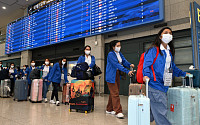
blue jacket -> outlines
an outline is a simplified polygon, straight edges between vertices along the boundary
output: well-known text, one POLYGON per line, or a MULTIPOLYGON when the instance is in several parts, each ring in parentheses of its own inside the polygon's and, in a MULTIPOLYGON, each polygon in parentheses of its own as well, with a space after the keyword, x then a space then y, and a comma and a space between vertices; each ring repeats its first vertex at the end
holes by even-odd
MULTIPOLYGON (((49 75, 52 69, 51 65, 50 67, 49 65, 49 72, 46 77, 41 77, 45 80, 46 78, 48 80, 49 75)), ((43 71, 44 67, 44 66, 45 65, 41 66, 41 70, 43 71)), ((51 82, 46 82, 48 86, 49 85, 50 85, 51 82)))
POLYGON ((107 59, 106 74, 106 82, 113 83, 115 83, 116 76, 116 72, 118 68, 119 70, 128 74, 130 71, 124 67, 130 68, 131 63, 128 62, 122 54, 120 51, 120 55, 122 59, 122 63, 125 67, 122 66, 118 61, 116 53, 114 51, 110 51, 112 52, 109 52, 107 59))
MULTIPOLYGON (((153 72, 152 74, 151 65, 153 64, 154 58, 156 58, 157 49, 154 47, 149 50, 147 54, 146 52, 144 56, 143 73, 143 76, 148 76, 150 78, 149 85, 149 86, 153 88, 161 91, 166 93, 167 92, 169 87, 168 86, 164 86, 163 76, 164 72, 165 65, 166 59, 166 55, 167 57, 165 50, 162 50, 163 56, 160 53, 158 56, 156 60, 154 65, 153 66, 156 77, 156 81, 154 81, 153 72)), ((175 61, 172 61, 171 64, 173 71, 173 76, 179 77, 181 76, 185 77, 186 73, 187 72, 184 72, 178 68, 176 66, 174 62, 175 61)), ((172 55, 170 52, 171 58, 172 56, 172 55)), ((172 60, 174 59, 170 59, 172 60)))
POLYGON ((26 69, 24 73, 23 69, 21 69, 20 72, 22 74, 22 78, 24 75, 25 77, 26 69))
MULTIPOLYGON (((92 70, 95 64, 95 57, 93 56, 91 56, 91 64, 89 66, 92 70)), ((81 63, 85 62, 85 55, 81 55, 83 56, 80 56, 77 62, 77 63, 81 63)))
MULTIPOLYGON (((53 67, 50 73, 49 74, 48 80, 51 82, 54 82, 60 84, 61 80, 61 69, 59 65, 59 63, 56 63, 53 67)), ((68 72, 67 73, 67 68, 62 68, 63 71, 64 69, 64 77, 65 83, 68 83, 69 82, 67 78, 68 72)))
MULTIPOLYGON (((31 79, 29 79, 30 74, 32 70, 32 66, 29 67, 28 66, 25 72, 25 73, 27 76, 28 83, 31 84, 31 79)), ((34 68, 37 69, 37 67, 34 68)))
MULTIPOLYGON (((12 75, 14 79, 15 82, 16 78, 17 77, 15 77, 18 73, 16 69, 14 69, 14 73, 9 74, 12 75)), ((9 67, 7 70, 9 71, 9 67)))

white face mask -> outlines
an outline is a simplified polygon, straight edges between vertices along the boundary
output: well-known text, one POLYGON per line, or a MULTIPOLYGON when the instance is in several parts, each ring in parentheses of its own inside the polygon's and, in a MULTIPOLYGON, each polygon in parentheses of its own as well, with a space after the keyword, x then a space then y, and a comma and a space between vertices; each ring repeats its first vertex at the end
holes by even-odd
POLYGON ((31 63, 31 66, 35 66, 35 63, 31 63))
POLYGON ((165 43, 167 44, 172 41, 173 37, 171 34, 164 34, 163 33, 162 38, 161 40, 165 43))
POLYGON ((62 65, 65 65, 66 62, 62 61, 62 65))
POLYGON ((11 66, 11 68, 14 68, 14 66, 11 66))
POLYGON ((85 54, 88 55, 92 52, 91 51, 85 50, 85 54))
POLYGON ((122 47, 115 47, 115 51, 118 52, 120 52, 121 48, 122 47))
POLYGON ((46 65, 49 65, 49 62, 45 62, 46 65))
POLYGON ((26 69, 26 67, 23 67, 23 69, 26 69))

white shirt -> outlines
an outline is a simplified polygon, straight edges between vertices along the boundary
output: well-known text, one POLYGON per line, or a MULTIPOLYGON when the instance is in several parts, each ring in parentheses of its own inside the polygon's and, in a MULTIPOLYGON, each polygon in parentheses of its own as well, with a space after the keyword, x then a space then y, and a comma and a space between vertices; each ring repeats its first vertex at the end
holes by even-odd
POLYGON ((166 58, 165 67, 165 71, 169 71, 170 66, 171 62, 170 48, 167 44, 167 48, 166 50, 162 44, 161 43, 160 48, 161 50, 165 50, 167 57, 166 58))
POLYGON ((14 69, 11 69, 10 67, 9 72, 10 73, 14 73, 14 69))
POLYGON ((43 71, 43 77, 46 77, 49 72, 49 66, 46 66, 45 64, 43 71))
POLYGON ((89 54, 88 58, 85 54, 85 61, 90 67, 91 61, 91 56, 89 54))
MULTIPOLYGON (((11 69, 10 67, 9 72, 10 73, 14 73, 14 69, 11 69)), ((10 75, 10 78, 14 78, 14 76, 12 75, 10 75)))
POLYGON ((115 52, 118 60, 120 64, 122 63, 122 59, 119 52, 115 52))

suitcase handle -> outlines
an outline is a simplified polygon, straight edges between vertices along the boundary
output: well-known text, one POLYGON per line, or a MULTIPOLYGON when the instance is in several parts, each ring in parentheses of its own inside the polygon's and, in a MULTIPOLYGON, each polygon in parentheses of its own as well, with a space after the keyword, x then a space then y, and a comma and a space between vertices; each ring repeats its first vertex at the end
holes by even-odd
MULTIPOLYGON (((143 95, 142 91, 142 87, 143 83, 142 83, 139 91, 141 95, 143 95)), ((135 68, 133 68, 131 66, 130 71, 133 71, 135 73, 137 71, 133 69, 135 68)), ((130 85, 131 83, 131 78, 134 76, 130 76, 130 85)), ((147 92, 147 96, 148 98, 148 94, 147 92)), ((135 75, 135 77, 136 77, 136 76, 135 75)), ((148 88, 147 87, 147 89, 148 89, 148 88)))
POLYGON ((186 78, 189 78, 189 85, 192 89, 193 87, 193 74, 186 74, 186 77, 182 77, 183 87, 186 87, 186 78))
POLYGON ((148 99, 148 87, 149 79, 146 79, 145 84, 146 82, 146 96, 148 99))

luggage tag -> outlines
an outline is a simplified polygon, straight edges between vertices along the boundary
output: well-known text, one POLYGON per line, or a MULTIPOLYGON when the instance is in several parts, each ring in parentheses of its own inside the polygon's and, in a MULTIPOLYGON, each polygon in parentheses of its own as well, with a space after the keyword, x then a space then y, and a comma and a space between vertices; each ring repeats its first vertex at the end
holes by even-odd
POLYGON ((164 82, 164 86, 171 86, 172 84, 172 75, 173 71, 172 68, 169 68, 168 72, 164 71, 164 77, 163 75, 164 82))

